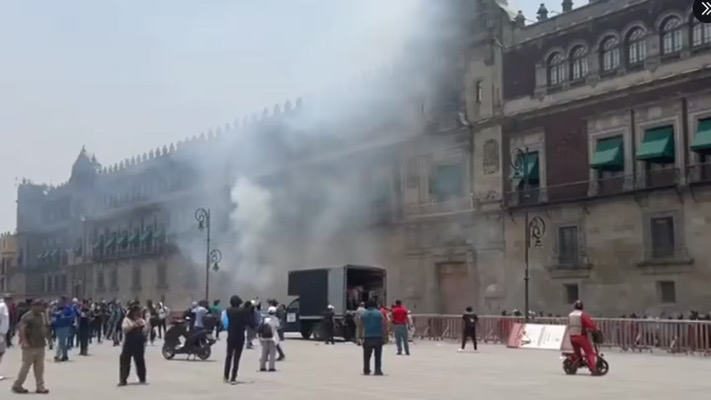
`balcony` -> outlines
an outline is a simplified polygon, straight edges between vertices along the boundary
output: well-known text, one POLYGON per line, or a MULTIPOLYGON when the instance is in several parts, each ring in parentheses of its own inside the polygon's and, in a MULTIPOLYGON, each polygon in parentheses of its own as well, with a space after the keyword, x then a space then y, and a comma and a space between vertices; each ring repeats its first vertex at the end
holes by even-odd
POLYGON ((645 171, 645 177, 644 188, 656 188, 675 187, 679 182, 680 172, 678 168, 672 167, 666 167, 664 168, 650 168, 645 171))
POLYGON ((648 273, 666 273, 671 272, 669 267, 681 267, 682 270, 693 264, 694 260, 690 255, 686 246, 676 245, 678 246, 658 246, 654 247, 650 246, 643 250, 642 259, 636 266, 646 268, 648 273), (662 267, 661 269, 654 267, 662 267))
POLYGON ((469 211, 474 209, 471 195, 465 197, 461 197, 453 198, 441 201, 432 201, 428 203, 415 204, 405 205, 405 217, 422 217, 432 215, 469 211))
POLYGON ((588 259, 584 246, 572 244, 572 247, 568 247, 561 249, 556 249, 553 253, 546 267, 550 274, 551 278, 558 279, 589 278, 592 266, 588 259))
POLYGON ((505 202, 506 206, 511 207, 517 207, 530 205, 534 205, 538 204, 542 202, 541 188, 537 187, 533 187, 525 190, 521 189, 506 193, 505 198, 505 202))
POLYGON ((112 251, 94 251, 91 256, 92 260, 96 262, 101 261, 118 260, 137 257, 149 256, 163 253, 170 250, 170 246, 165 243, 156 243, 149 245, 143 245, 139 247, 130 247, 123 249, 112 251))
POLYGON ((687 179, 690 184, 696 184, 711 183, 711 163, 701 163, 687 166, 687 179))

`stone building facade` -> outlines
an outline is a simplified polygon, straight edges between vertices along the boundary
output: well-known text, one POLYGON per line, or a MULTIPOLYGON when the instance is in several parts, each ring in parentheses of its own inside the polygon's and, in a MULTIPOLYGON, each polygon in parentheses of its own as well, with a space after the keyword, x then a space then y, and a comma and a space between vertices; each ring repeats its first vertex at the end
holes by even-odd
POLYGON ((0 293, 16 293, 18 288, 22 287, 21 274, 16 274, 17 258, 17 253, 15 237, 12 233, 7 232, 0 234, 0 293))
MULTIPOLYGON (((529 252, 532 309, 553 312, 564 312, 577 297, 585 300, 592 311, 607 314, 678 312, 711 308, 711 294, 705 289, 711 272, 705 244, 710 214, 707 159, 711 122, 711 94, 707 86, 711 79, 711 27, 695 21, 689 4, 672 0, 621 1, 597 1, 550 18, 542 8, 537 24, 516 24, 501 37, 503 100, 499 118, 491 123, 501 128, 502 138, 505 243, 507 288, 523 288, 526 234, 525 215, 544 219, 547 234, 534 242, 529 252)), ((512 290, 506 300, 512 305, 523 304, 523 290, 512 290)))
POLYGON ((250 261, 231 252, 242 237, 230 216, 236 207, 231 191, 240 175, 248 176, 280 201, 273 224, 279 227, 254 255, 260 266, 250 270, 249 276, 269 282, 251 287, 249 295, 267 296, 284 292, 288 269, 348 263, 380 265, 388 269, 388 299, 401 298, 416 312, 458 313, 470 304, 484 314, 523 308, 527 236, 525 219, 542 218, 546 233, 529 241, 530 308, 548 313, 563 313, 574 299, 583 298, 593 312, 609 315, 711 307, 711 295, 704 289, 710 272, 703 245, 711 210, 708 205, 707 136, 711 134, 711 93, 704 88, 711 79, 711 27, 694 23, 690 9, 673 0, 598 0, 575 8, 566 0, 563 13, 549 18, 543 6, 535 23, 527 24, 524 16, 508 10, 504 0, 461 1, 445 26, 456 26, 438 60, 445 60, 418 95, 409 94, 412 108, 400 108, 394 121, 370 121, 367 129, 358 121, 351 130, 368 130, 345 141, 300 140, 295 148, 290 118, 302 105, 278 107, 262 116, 105 168, 82 149, 67 183, 55 188, 25 182, 18 188, 18 264, 25 273, 27 292, 48 296, 64 294, 80 297, 164 300, 173 305, 204 297, 206 275, 216 285, 234 281, 235 270, 228 267, 204 274, 204 233, 197 230, 193 212, 200 207, 212 209, 215 243, 225 254, 224 262, 239 270, 250 261), (261 145, 245 157, 229 157, 245 130, 261 145))

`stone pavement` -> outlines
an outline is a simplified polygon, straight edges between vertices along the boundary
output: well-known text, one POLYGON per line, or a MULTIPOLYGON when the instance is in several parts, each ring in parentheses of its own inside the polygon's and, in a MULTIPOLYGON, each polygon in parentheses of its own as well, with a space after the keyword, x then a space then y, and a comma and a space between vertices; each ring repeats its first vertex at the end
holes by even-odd
MULTIPOLYGON (((622 354, 613 350, 606 356, 612 368, 607 377, 591 377, 584 370, 577 376, 564 376, 557 352, 526 350, 509 350, 499 346, 483 346, 478 353, 456 353, 456 345, 448 343, 420 342, 412 345, 412 357, 395 357, 393 344, 386 346, 384 361, 385 377, 361 377, 361 353, 355 345, 342 343, 332 346, 298 340, 286 340, 287 361, 278 364, 279 371, 275 373, 257 373, 258 350, 246 350, 242 360, 240 377, 246 384, 231 386, 222 383, 223 344, 217 343, 211 361, 184 361, 184 355, 168 362, 161 357, 158 345, 148 348, 147 359, 149 385, 117 388, 118 370, 118 349, 106 344, 91 347, 92 356, 80 357, 73 354, 71 362, 55 364, 48 353, 46 379, 52 393, 47 397, 62 400, 87 399, 116 400, 138 395, 143 398, 188 399, 249 399, 266 398, 275 400, 336 399, 398 400, 471 399, 579 400, 600 399, 650 400, 675 398, 681 400, 707 399, 711 389, 711 359, 677 356, 663 356, 644 354, 622 354)), ((15 375, 19 366, 19 352, 11 349, 0 366, 3 375, 15 375)), ((0 383, 0 399, 12 399, 15 395, 10 394, 11 378, 0 383)), ((35 389, 31 373, 26 388, 35 389)))

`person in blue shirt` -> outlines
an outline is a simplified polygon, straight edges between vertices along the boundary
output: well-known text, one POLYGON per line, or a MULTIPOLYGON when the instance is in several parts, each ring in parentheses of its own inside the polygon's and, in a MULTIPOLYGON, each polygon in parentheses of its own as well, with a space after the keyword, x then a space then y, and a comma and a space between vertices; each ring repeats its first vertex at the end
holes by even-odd
POLYGON ((363 314, 361 318, 364 339, 363 344, 363 371, 364 375, 370 375, 371 371, 370 366, 370 360, 374 353, 374 371, 374 375, 379 376, 383 376, 382 367, 382 356, 384 324, 382 312, 377 307, 375 300, 370 300, 367 304, 367 309, 363 314))
POLYGON ((57 340, 56 352, 55 357, 55 361, 68 361, 68 356, 69 342, 72 330, 77 317, 74 307, 66 304, 66 298, 61 297, 55 310, 52 315, 52 323, 55 329, 57 340))

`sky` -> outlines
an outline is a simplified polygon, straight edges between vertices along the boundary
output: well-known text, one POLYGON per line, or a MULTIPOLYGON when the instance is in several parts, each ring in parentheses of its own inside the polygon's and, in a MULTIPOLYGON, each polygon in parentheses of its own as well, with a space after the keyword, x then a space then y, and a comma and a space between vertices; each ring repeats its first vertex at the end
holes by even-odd
MULTIPOLYGON (((16 213, 16 181, 24 177, 38 183, 61 184, 68 179, 72 164, 83 145, 106 166, 230 122, 276 104, 315 93, 388 63, 399 51, 403 35, 414 27, 414 7, 419 0, 103 0, 0 0, 0 177, 0 232, 14 230, 16 213)), ((532 20, 539 3, 532 0, 509 0, 510 8, 523 11, 532 20)))

